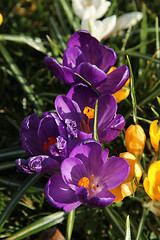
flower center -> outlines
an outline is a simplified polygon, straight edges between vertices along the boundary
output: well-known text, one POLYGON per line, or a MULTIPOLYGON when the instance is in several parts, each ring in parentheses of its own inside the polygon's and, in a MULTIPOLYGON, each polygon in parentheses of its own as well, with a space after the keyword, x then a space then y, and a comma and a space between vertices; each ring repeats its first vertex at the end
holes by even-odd
POLYGON ((89 123, 90 119, 94 118, 94 109, 90 108, 91 107, 86 106, 83 111, 83 114, 87 116, 88 120, 87 119, 87 124, 83 118, 82 123, 80 123, 80 127, 82 131, 87 133, 91 133, 90 126, 89 128, 89 123))
POLYGON ((86 1, 85 0, 84 5, 85 7, 89 7, 93 5, 93 4, 86 1))
POLYGON ((56 138, 52 137, 48 137, 47 140, 48 138, 48 143, 46 140, 43 144, 43 150, 46 151, 47 151, 49 147, 57 142, 56 138))
POLYGON ((86 188, 90 188, 87 190, 89 190, 95 186, 94 182, 93 184, 94 177, 93 173, 90 178, 89 180, 87 177, 84 177, 81 179, 80 180, 78 183, 78 186, 82 186, 86 188))

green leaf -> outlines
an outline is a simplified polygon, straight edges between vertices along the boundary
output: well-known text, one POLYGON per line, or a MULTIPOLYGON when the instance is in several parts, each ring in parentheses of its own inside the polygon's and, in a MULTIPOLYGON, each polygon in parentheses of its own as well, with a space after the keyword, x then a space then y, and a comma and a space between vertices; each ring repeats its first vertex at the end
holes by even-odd
POLYGON ((75 214, 75 209, 71 211, 68 213, 67 227, 66 236, 66 240, 71 240, 72 233, 74 224, 75 214))
POLYGON ((40 219, 34 222, 28 226, 27 226, 21 230, 14 234, 10 237, 5 240, 20 240, 32 235, 41 231, 45 229, 53 226, 63 221, 64 220, 65 212, 60 211, 58 212, 57 212, 48 216, 40 218, 40 219))
POLYGON ((0 41, 10 41, 19 43, 23 43, 28 45, 36 50, 41 52, 45 54, 47 53, 47 51, 43 45, 42 40, 39 38, 38 37, 34 39, 28 36, 22 35, 14 35, 4 34, 0 34, 0 41))
POLYGON ((97 130, 97 124, 98 110, 98 98, 96 101, 94 114, 94 118, 93 133, 93 137, 96 141, 100 142, 99 141, 97 130))
POLYGON ((22 186, 18 188, 14 195, 12 199, 6 207, 3 212, 0 219, 0 226, 2 229, 2 225, 6 222, 4 221, 10 216, 17 204, 20 199, 30 186, 31 186, 39 179, 41 175, 40 174, 36 174, 32 176, 29 176, 24 182, 22 186))
POLYGON ((134 86, 134 78, 132 69, 130 61, 128 55, 127 58, 129 66, 130 74, 131 88, 131 94, 133 109, 133 120, 136 125, 137 123, 137 108, 135 91, 134 86))
POLYGON ((17 80, 20 84, 22 87, 22 88, 27 95, 29 99, 34 105, 38 113, 40 114, 42 113, 41 106, 42 105, 43 105, 42 101, 39 99, 38 98, 28 84, 28 83, 27 79, 25 79, 22 73, 18 67, 14 62, 13 58, 10 55, 6 48, 1 44, 0 45, 0 50, 3 56, 8 63, 10 67, 10 68, 15 75, 17 80))
POLYGON ((126 231, 125 240, 131 240, 131 234, 130 229, 130 225, 129 214, 126 219, 126 231))

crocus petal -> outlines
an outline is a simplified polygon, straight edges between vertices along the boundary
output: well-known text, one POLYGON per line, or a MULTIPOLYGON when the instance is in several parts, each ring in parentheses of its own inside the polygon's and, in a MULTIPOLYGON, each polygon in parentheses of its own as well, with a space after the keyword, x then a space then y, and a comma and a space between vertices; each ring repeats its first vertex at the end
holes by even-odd
POLYGON ((97 142, 94 140, 87 140, 89 141, 84 141, 81 143, 75 148, 71 152, 69 157, 74 157, 78 158, 82 161, 85 166, 87 170, 87 177, 89 177, 89 179, 92 174, 95 175, 96 175, 98 170, 102 166, 103 162, 100 157, 101 156, 102 148, 101 144, 97 142))
POLYGON ((118 30, 126 29, 132 26, 133 26, 139 21, 143 18, 143 13, 139 12, 130 12, 132 13, 127 13, 119 17, 117 21, 116 28, 118 30))
POLYGON ((48 141, 48 138, 51 137, 52 137, 56 138, 59 134, 58 128, 54 118, 55 114, 53 113, 54 114, 49 114, 40 120, 38 131, 39 141, 40 139, 41 146, 43 149, 43 145, 45 141, 48 141))
POLYGON ((24 159, 16 159, 15 162, 15 166, 16 164, 17 171, 23 172, 29 174, 34 174, 34 172, 29 169, 28 165, 28 161, 24 159))
POLYGON ((20 128, 20 132, 22 147, 26 152, 28 155, 32 156, 43 153, 43 150, 41 149, 37 133, 39 124, 39 118, 37 114, 32 114, 25 118, 22 123, 20 128))
POLYGON ((60 165, 56 160, 48 156, 43 155, 39 155, 39 156, 32 157, 28 159, 28 165, 29 167, 33 172, 47 174, 52 174, 57 170, 59 169, 60 165))
POLYGON ((82 83, 78 83, 80 84, 77 84, 72 87, 71 87, 66 96, 71 99, 78 103, 79 106, 82 112, 83 112, 83 111, 86 106, 90 106, 91 107, 96 100, 97 100, 98 96, 91 88, 82 83))
POLYGON ((121 66, 112 71, 111 73, 107 74, 107 81, 106 81, 102 84, 98 86, 97 85, 97 89, 101 94, 108 93, 112 94, 116 92, 122 88, 125 84, 129 77, 129 69, 126 65, 122 65, 124 66, 121 66))
POLYGON ((122 182, 126 179, 129 173, 130 169, 129 165, 126 160, 122 159, 124 158, 116 157, 112 156, 112 157, 108 159, 102 167, 102 168, 99 173, 100 179, 101 179, 100 181, 101 183, 106 185, 109 190, 114 188, 118 186, 122 182))
POLYGON ((102 20, 97 20, 90 18, 84 18, 81 23, 81 29, 86 30, 91 32, 91 35, 100 41, 102 39, 108 38, 112 33, 116 25, 116 15, 112 15, 114 16, 108 17, 106 18, 101 21, 102 20))
POLYGON ((64 182, 61 176, 54 174, 49 180, 45 188, 44 193, 45 197, 50 204, 56 207, 61 208, 65 208, 69 211, 73 210, 75 208, 81 204, 82 203, 78 202, 74 191, 67 185, 64 182), (68 205, 68 209, 67 207, 68 205))
POLYGON ((73 76, 73 72, 74 74, 73 70, 67 67, 63 66, 60 65, 54 58, 50 57, 46 56, 48 57, 45 57, 45 62, 46 66, 52 73, 54 75, 63 82, 69 84, 70 84, 74 83, 73 76))
POLYGON ((85 167, 83 163, 80 159, 76 158, 67 158, 62 162, 61 167, 61 169, 62 177, 65 183, 69 185, 71 188, 75 190, 75 186, 79 184, 78 183, 82 178, 87 176, 87 172, 85 167))
MULTIPOLYGON (((91 83, 94 87, 96 87, 100 85, 100 86, 107 81, 107 75, 95 65, 91 65, 90 63, 81 63, 77 68, 77 73, 81 76, 86 80, 91 83)), ((78 80, 82 82, 82 81, 84 82, 81 78, 76 75, 74 75, 74 78, 77 82, 78 80)))
POLYGON ((84 55, 81 50, 77 46, 73 46, 73 47, 68 48, 64 51, 63 58, 63 66, 65 66, 74 70, 75 70, 78 65, 82 62, 85 62, 86 60, 84 55))
POLYGON ((101 129, 106 129, 107 126, 110 122, 114 117, 116 113, 117 109, 117 104, 113 96, 105 94, 100 97, 99 96, 98 103, 98 121, 97 119, 98 125, 98 131, 103 130, 101 129), (107 125, 106 124, 107 122, 107 125))
MULTIPOLYGON (((57 112, 61 119, 68 121, 70 121, 69 120, 73 122, 74 121, 76 125, 81 122, 82 120, 82 114, 80 109, 77 103, 74 101, 65 96, 58 95, 55 101, 55 107, 57 112), (73 121, 71 120, 69 119, 73 119, 73 121)), ((78 126, 74 126, 76 127, 78 126)), ((67 122, 66 123, 67 125, 67 122)), ((79 129, 79 126, 78 127, 79 129)))
POLYGON ((105 128, 103 129, 104 128, 99 128, 98 132, 98 136, 100 140, 101 143, 109 142, 114 140, 120 133, 124 127, 125 125, 125 120, 123 116, 119 114, 117 115, 116 115, 107 127, 105 130, 105 128))
POLYGON ((87 201, 87 205, 95 207, 98 207, 103 208, 109 205, 115 200, 115 196, 110 192, 106 189, 103 189, 102 191, 97 194, 96 195, 96 196, 91 198, 87 201))

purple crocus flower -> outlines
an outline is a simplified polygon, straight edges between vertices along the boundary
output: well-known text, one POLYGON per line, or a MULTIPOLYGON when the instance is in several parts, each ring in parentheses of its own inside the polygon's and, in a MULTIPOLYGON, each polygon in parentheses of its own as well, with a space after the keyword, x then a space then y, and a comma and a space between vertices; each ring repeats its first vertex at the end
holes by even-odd
POLYGON ((61 175, 56 174, 51 177, 48 182, 45 188, 45 196, 49 203, 54 206, 59 208, 63 208, 67 212, 71 211, 77 207, 81 204, 85 204, 90 206, 103 208, 109 205, 114 201, 115 197, 109 190, 110 190, 118 186, 126 179, 128 175, 130 170, 129 165, 123 158, 113 156, 108 159, 109 149, 102 150, 102 146, 97 142, 93 140, 87 140, 80 144, 75 147, 70 154, 68 158, 63 161, 61 165, 61 175))
POLYGON ((80 75, 90 83, 92 84, 92 86, 98 90, 101 95, 107 93, 112 94, 116 92, 123 87, 125 83, 129 77, 129 68, 125 65, 121 66, 117 68, 113 71, 111 73, 107 74, 111 67, 115 64, 117 57, 115 51, 100 43, 96 38, 92 37, 90 33, 86 31, 80 30, 72 35, 68 43, 68 47, 64 52, 62 66, 54 58, 50 57, 45 57, 45 63, 47 67, 52 73, 54 75, 59 79, 64 82, 71 85, 78 82, 84 82, 80 77, 76 75, 76 73, 80 75))
POLYGON ((35 172, 39 173, 46 173, 53 174, 53 172, 59 168, 60 164, 64 158, 68 157, 68 144, 67 140, 68 136, 66 131, 66 127, 63 121, 59 119, 56 113, 49 113, 47 112, 42 115, 40 119, 37 114, 33 114, 25 118, 22 123, 20 129, 20 134, 22 145, 22 147, 30 157, 28 160, 21 159, 17 159, 15 162, 18 170, 31 174, 35 172))
POLYGON ((116 115, 117 109, 117 104, 114 97, 108 94, 105 94, 99 97, 99 99, 97 95, 92 89, 84 84, 80 83, 72 87, 71 88, 66 96, 61 95, 57 96, 55 102, 55 106, 58 114, 61 119, 64 120, 68 127, 68 128, 73 136, 77 137, 77 133, 80 137, 82 134, 87 138, 93 138, 93 128, 95 101, 98 99, 98 109, 97 130, 99 139, 101 143, 109 142, 115 139, 119 134, 125 125, 125 121, 123 116, 119 114, 116 115))

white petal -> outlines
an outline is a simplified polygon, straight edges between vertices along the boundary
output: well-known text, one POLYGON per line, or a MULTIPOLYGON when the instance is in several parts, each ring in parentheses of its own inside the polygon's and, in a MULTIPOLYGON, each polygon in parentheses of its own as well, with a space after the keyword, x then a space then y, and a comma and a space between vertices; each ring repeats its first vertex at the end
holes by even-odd
POLYGON ((83 19, 81 23, 81 29, 86 30, 91 32, 91 35, 98 39, 100 41, 101 39, 109 37, 114 29, 116 24, 116 17, 114 14, 113 16, 106 18, 103 21, 91 19, 83 19))
POLYGON ((131 13, 127 13, 119 17, 117 21, 116 28, 118 30, 126 29, 132 26, 133 26, 139 21, 143 18, 143 14, 140 12, 133 12, 131 13))
POLYGON ((80 19, 85 18, 89 18, 96 19, 100 18, 106 13, 108 9, 111 4, 111 2, 104 0, 72 0, 72 7, 74 12, 80 19))

